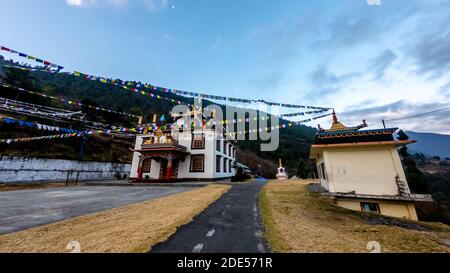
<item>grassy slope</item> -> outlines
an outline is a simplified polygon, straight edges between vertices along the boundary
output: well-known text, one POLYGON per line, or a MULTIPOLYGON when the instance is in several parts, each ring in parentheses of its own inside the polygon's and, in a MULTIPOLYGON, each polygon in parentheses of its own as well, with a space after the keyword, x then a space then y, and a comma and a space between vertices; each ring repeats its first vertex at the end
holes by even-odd
POLYGON ((264 187, 260 195, 260 205, 264 223, 266 227, 266 237, 273 251, 278 252, 368 252, 367 247, 368 242, 375 241, 381 243, 381 252, 450 252, 450 247, 444 245, 438 241, 450 238, 450 228, 446 225, 435 223, 419 223, 427 231, 421 231, 402 228, 397 226, 379 225, 372 224, 365 219, 370 219, 371 215, 351 211, 335 206, 330 199, 308 191, 307 186, 309 182, 301 181, 277 182, 273 181, 264 187))

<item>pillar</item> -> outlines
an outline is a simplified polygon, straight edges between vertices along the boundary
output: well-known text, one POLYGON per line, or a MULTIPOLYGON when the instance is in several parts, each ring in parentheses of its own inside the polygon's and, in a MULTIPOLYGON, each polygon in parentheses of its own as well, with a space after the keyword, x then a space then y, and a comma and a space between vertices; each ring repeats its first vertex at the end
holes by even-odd
POLYGON ((171 180, 171 175, 173 163, 173 159, 174 158, 170 157, 166 159, 168 160, 166 171, 165 179, 167 180, 171 180))
POLYGON ((142 155, 139 160, 138 171, 137 183, 138 182, 142 182, 143 174, 143 164, 145 157, 143 160, 142 155))

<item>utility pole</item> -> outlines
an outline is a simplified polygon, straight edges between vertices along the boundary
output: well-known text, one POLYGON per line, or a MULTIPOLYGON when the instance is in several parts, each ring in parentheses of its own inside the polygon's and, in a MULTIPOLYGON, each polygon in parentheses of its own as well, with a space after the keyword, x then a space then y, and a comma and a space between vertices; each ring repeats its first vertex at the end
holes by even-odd
POLYGON ((382 121, 384 129, 386 129, 385 120, 383 119, 382 121))

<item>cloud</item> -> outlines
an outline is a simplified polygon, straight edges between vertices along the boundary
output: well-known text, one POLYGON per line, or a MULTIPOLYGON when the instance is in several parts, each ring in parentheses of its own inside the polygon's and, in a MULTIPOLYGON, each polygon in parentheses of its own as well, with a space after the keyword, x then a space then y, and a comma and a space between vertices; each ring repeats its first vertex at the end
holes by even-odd
POLYGON ((84 7, 93 6, 103 5, 120 7, 128 4, 128 0, 66 0, 66 3, 70 6, 84 7))
POLYGON ((271 72, 256 81, 256 83, 257 87, 265 90, 270 89, 274 91, 278 89, 283 83, 284 77, 281 73, 277 72, 271 72))
POLYGON ((380 79, 384 77, 385 73, 385 72, 393 63, 398 57, 395 53, 388 49, 383 52, 378 56, 370 60, 369 61, 370 68, 369 69, 374 72, 375 79, 380 79))
POLYGON ((450 24, 450 17, 447 15, 450 8, 450 1, 434 1, 434 3, 424 7, 418 12, 417 19, 411 27, 413 30, 407 33, 407 41, 404 45, 405 52, 415 66, 417 74, 425 76, 429 79, 436 79, 445 75, 450 68, 450 31, 448 27, 450 24))
POLYGON ((167 8, 169 4, 169 0, 143 0, 143 2, 147 9, 151 11, 156 11, 162 9, 167 8))
POLYGON ((450 81, 447 82, 447 83, 443 85, 439 88, 439 92, 447 96, 446 97, 446 98, 450 98, 450 81))
POLYGON ((127 0, 66 0, 67 5, 71 6, 80 7, 104 6, 119 7, 127 6, 133 4, 137 4, 142 5, 148 10, 153 12, 169 7, 169 0, 133 0, 135 1, 127 0))
POLYGON ((324 65, 322 64, 312 73, 310 77, 311 81, 314 86, 314 90, 307 97, 316 97, 317 99, 321 99, 325 96, 336 93, 340 91, 344 84, 348 83, 351 80, 359 76, 359 73, 352 73, 341 75, 337 75, 331 71, 324 65))
POLYGON ((262 54, 272 65, 279 64, 282 66, 286 66, 291 60, 295 59, 295 55, 302 51, 302 47, 306 46, 308 39, 315 36, 319 28, 319 21, 318 17, 319 12, 311 12, 310 14, 293 19, 291 18, 284 18, 276 20, 273 24, 261 26, 253 31, 248 37, 250 42, 256 44, 261 50, 262 54))
MULTIPOLYGON (((423 35, 413 46, 410 51, 411 55, 415 62, 418 68, 418 73, 422 74, 426 73, 433 77, 440 77, 450 69, 450 52, 449 48, 450 44, 450 32, 446 32, 448 33, 440 34, 436 33, 423 35)), ((446 28, 439 28, 440 30, 444 30, 446 28)))
POLYGON ((450 134, 450 110, 434 113, 419 117, 390 122, 389 120, 406 117, 448 107, 448 103, 442 102, 437 102, 415 103, 404 100, 400 100, 398 101, 378 106, 355 109, 344 112, 338 115, 343 123, 349 126, 360 123, 362 119, 366 119, 369 125, 373 128, 379 128, 381 125, 381 120, 387 120, 387 127, 400 127, 401 129, 425 132, 426 131, 450 134))

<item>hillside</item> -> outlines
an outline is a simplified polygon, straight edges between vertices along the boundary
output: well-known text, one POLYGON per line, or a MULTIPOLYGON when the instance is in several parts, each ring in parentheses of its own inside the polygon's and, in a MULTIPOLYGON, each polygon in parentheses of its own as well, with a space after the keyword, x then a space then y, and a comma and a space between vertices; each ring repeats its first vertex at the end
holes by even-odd
POLYGON ((431 156, 438 156, 442 158, 450 157, 450 135, 439 134, 431 133, 420 133, 408 131, 407 134, 410 138, 417 141, 417 143, 410 145, 410 150, 416 152, 425 154, 431 156))
POLYGON ((313 190, 315 181, 309 180, 292 180, 281 183, 274 181, 268 183, 260 193, 260 205, 263 222, 265 226, 265 235, 273 252, 306 253, 367 253, 372 251, 388 253, 450 252, 450 248, 448 244, 450 237, 450 227, 440 223, 427 223, 387 217, 381 215, 348 210, 337 206, 330 198, 323 196, 313 190))
MULTIPOLYGON (((0 61, 0 67, 5 73, 4 82, 29 90, 57 97, 62 97, 94 106, 98 106, 114 110, 144 116, 144 122, 151 122, 153 114, 169 116, 169 112, 174 105, 169 101, 142 96, 113 85, 108 85, 100 82, 86 80, 66 74, 53 74, 36 71, 25 71, 4 66, 12 63, 5 61, 0 61)), ((304 126, 298 126, 280 130, 280 145, 278 150, 274 152, 260 152, 260 141, 241 141, 236 144, 243 153, 251 152, 252 156, 239 158, 242 163, 251 166, 264 166, 264 175, 274 177, 279 157, 286 165, 289 172, 295 174, 301 160, 308 160, 310 146, 314 139, 315 129, 304 126)), ((7 88, 0 87, 1 97, 42 105, 86 112, 86 119, 118 126, 131 127, 136 126, 136 119, 117 114, 94 110, 87 107, 80 108, 73 104, 69 105, 61 101, 53 100, 7 88)), ((38 155, 44 147, 25 144, 21 146, 11 145, 6 149, 2 149, 3 155, 27 155, 27 153, 22 153, 24 145, 33 146, 34 154, 38 155)), ((102 159, 107 161, 119 158, 121 162, 131 160, 131 152, 128 156, 123 154, 128 147, 130 142, 128 141, 119 149, 121 156, 110 157, 115 151, 108 151, 102 159)), ((157 95, 165 96, 188 103, 193 103, 192 99, 158 91, 151 91, 157 95)), ((8 130, 3 130, 2 137, 8 137, 7 132, 11 135, 17 136, 22 132, 20 128, 15 129, 8 126, 8 130)), ((47 151, 43 154, 52 157, 64 157, 65 152, 57 151, 47 151)), ((102 144, 97 141, 96 151, 102 151, 102 144)), ((111 148, 106 141, 103 149, 111 148)), ((99 157, 87 154, 89 159, 99 157)), ((202 105, 207 105, 212 102, 204 101, 202 105)), ((91 151, 89 147, 89 142, 86 150, 91 151)), ((73 148, 65 148, 65 150, 73 150, 73 148)), ((63 140, 61 146, 65 145, 63 140)), ((69 154, 74 155, 74 151, 69 154)), ((28 131, 26 136, 30 135, 28 131)), ((74 145, 79 147, 78 143, 74 145)))

